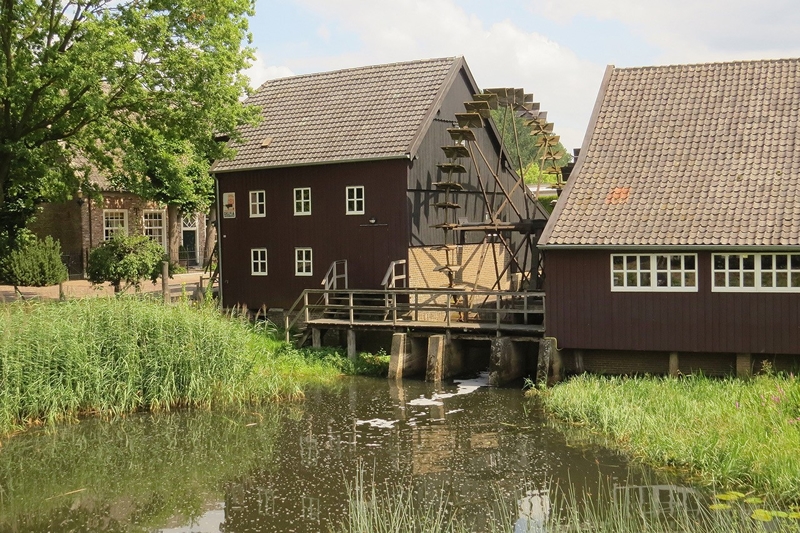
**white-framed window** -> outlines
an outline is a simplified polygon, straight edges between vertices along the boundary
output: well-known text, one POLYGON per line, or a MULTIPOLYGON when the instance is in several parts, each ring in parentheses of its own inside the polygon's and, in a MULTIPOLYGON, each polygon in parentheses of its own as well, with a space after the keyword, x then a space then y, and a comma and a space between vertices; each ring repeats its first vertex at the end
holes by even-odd
POLYGON ((313 276, 312 255, 312 248, 295 248, 295 276, 313 276))
POLYGON ((128 212, 124 210, 104 210, 103 215, 104 231, 103 236, 104 240, 110 240, 114 235, 119 233, 123 236, 128 235, 128 222, 127 218, 128 212))
POLYGON ((721 292, 800 292, 800 253, 756 253, 752 254, 712 254, 712 291, 721 292))
POLYGON ((249 191, 249 215, 251 218, 262 217, 266 217, 265 190, 249 191))
POLYGON ((346 215, 362 215, 365 213, 364 192, 364 186, 348 186, 346 189, 346 215))
POLYGON ((696 254, 611 254, 611 291, 664 291, 697 292, 697 258, 696 254))
POLYGON ((143 213, 143 234, 163 247, 166 248, 165 238, 166 236, 165 215, 164 211, 158 210, 145 210, 143 213))
POLYGON ((311 215, 311 187, 305 188, 294 188, 294 215, 311 215))
POLYGON ((268 275, 267 248, 255 248, 251 250, 251 274, 254 276, 264 276, 268 275))

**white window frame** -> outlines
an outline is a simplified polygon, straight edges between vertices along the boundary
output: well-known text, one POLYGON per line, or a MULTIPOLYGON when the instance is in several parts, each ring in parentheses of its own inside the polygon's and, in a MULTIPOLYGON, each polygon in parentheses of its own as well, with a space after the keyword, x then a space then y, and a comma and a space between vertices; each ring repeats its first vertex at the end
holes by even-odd
POLYGON ((313 276, 313 253, 312 248, 303 248, 299 247, 295 249, 295 276, 313 276))
POLYGON ((128 235, 128 209, 103 209, 103 240, 106 241, 111 239, 115 233, 119 232, 124 236, 128 235), (108 221, 106 217, 111 214, 115 215, 118 214, 123 214, 122 222, 122 226, 116 226, 112 227, 108 225, 108 221))
POLYGON ((784 252, 774 253, 711 253, 711 282, 712 292, 760 292, 765 293, 800 292, 800 253, 784 252), (752 273, 752 285, 744 286, 745 280, 745 275, 752 273), (779 258, 785 258, 785 264, 782 268, 778 268, 779 258), (751 266, 746 265, 745 259, 753 257, 751 266), (717 263, 718 258, 722 258, 724 266, 720 268, 717 263), (781 279, 785 280, 785 286, 777 286, 781 279), (733 279, 737 280, 738 285, 730 286, 733 279), (724 285, 717 285, 721 279, 724 285), (769 284, 764 283, 769 278, 769 284))
POLYGON ((146 236, 155 242, 157 242, 160 246, 166 250, 167 226, 166 214, 164 210, 146 209, 142 213, 142 234, 146 236), (157 226, 147 226, 147 215, 160 214, 161 222, 161 227, 160 225, 161 235, 160 239, 156 239, 153 235, 147 233, 150 230, 157 228, 157 226))
POLYGON ((346 215, 361 215, 365 214, 365 201, 364 186, 346 186, 346 215))
POLYGON ((625 253, 625 254, 610 254, 610 284, 612 292, 698 292, 698 272, 697 253, 661 253, 647 254, 625 253), (687 268, 687 259, 691 259, 694 268, 687 268), (665 259, 664 263, 658 264, 661 258, 665 259), (677 267, 674 263, 676 259, 680 262, 677 267), (617 285, 620 278, 624 285, 617 285), (619 261, 621 257, 621 269, 619 261))
POLYGON ((251 248, 251 275, 256 276, 268 276, 268 256, 266 248, 251 248))
POLYGON ((249 218, 261 218, 266 216, 266 199, 265 190, 254 190, 249 192, 249 218))
POLYGON ((306 187, 302 188, 293 188, 293 194, 294 216, 306 216, 311 215, 311 187, 306 187))

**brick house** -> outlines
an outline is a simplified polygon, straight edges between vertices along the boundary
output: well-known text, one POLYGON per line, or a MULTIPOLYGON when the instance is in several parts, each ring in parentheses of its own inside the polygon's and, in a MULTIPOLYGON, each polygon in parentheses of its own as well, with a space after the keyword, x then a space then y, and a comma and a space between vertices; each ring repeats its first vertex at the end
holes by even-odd
POLYGON ((539 242, 546 259, 546 335, 556 338, 567 370, 611 372, 685 373, 700 369, 709 374, 748 373, 766 359, 778 368, 789 368, 800 363, 800 219, 800 59, 788 59, 637 68, 607 69, 580 155, 566 187, 539 242))
MULTIPOLYGON (((84 276, 90 250, 118 232, 147 235, 167 249, 167 208, 148 201, 132 193, 114 189, 102 176, 94 175, 91 179, 99 188, 102 194, 102 202, 82 197, 72 201, 44 204, 36 218, 29 226, 32 232, 41 237, 49 235, 60 242, 63 260, 67 264, 71 280, 84 276)), ((201 264, 206 232, 205 215, 200 212, 183 218, 182 225, 180 260, 183 265, 190 266, 201 264)))

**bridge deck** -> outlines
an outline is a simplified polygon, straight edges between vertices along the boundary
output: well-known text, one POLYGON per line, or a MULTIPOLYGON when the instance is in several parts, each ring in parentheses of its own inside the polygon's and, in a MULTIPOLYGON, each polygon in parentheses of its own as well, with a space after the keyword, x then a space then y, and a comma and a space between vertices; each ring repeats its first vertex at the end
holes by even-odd
POLYGON ((390 330, 404 329, 434 331, 460 331, 466 333, 495 333, 499 331, 508 333, 541 336, 544 332, 544 325, 519 324, 488 322, 464 322, 452 321, 448 324, 442 321, 426 321, 400 320, 393 322, 389 320, 355 320, 327 318, 310 319, 307 325, 309 327, 323 329, 339 329, 390 330))

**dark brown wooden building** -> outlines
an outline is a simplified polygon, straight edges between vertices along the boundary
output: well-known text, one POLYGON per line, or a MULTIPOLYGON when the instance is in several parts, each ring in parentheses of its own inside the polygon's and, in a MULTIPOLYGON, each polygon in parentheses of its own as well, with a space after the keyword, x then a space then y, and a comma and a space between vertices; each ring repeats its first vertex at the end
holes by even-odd
POLYGON ((800 341, 800 60, 774 60, 607 70, 579 159, 540 241, 546 260, 547 335, 557 338, 567 369, 614 372, 686 372, 702 369, 708 373, 746 372, 766 359, 782 369, 797 364, 800 341))
MULTIPOLYGON (((235 305, 288 309, 305 288, 317 288, 333 262, 346 259, 349 288, 379 289, 392 261, 406 261, 408 287, 443 287, 450 281, 441 268, 445 253, 436 247, 443 243, 442 212, 433 205, 441 202, 444 193, 433 185, 444 178, 437 164, 447 160, 441 148, 454 143, 447 129, 457 127, 456 116, 479 90, 463 58, 444 58, 350 69, 267 81, 247 103, 261 107, 262 123, 241 130, 243 141, 233 146, 237 151, 235 158, 216 162, 212 169, 217 181, 222 302, 227 308, 235 305)), ((485 158, 471 159, 459 181, 464 186, 452 199, 460 206, 457 216, 461 223, 483 222, 489 204, 501 204, 501 188, 480 191, 478 180, 491 172, 498 173, 507 190, 512 191, 516 176, 508 169, 495 128, 488 120, 485 128, 475 130, 477 144, 485 158)), ((457 282, 467 287, 491 287, 496 279, 495 269, 480 265, 487 247, 497 247, 481 233, 461 232, 459 238, 457 282)), ((503 283, 508 287, 514 272, 510 268, 503 283)), ((522 205, 523 189, 514 191, 522 205)), ((491 253, 502 256, 505 250, 497 248, 491 253)), ((539 210, 531 218, 545 218, 539 210)))

